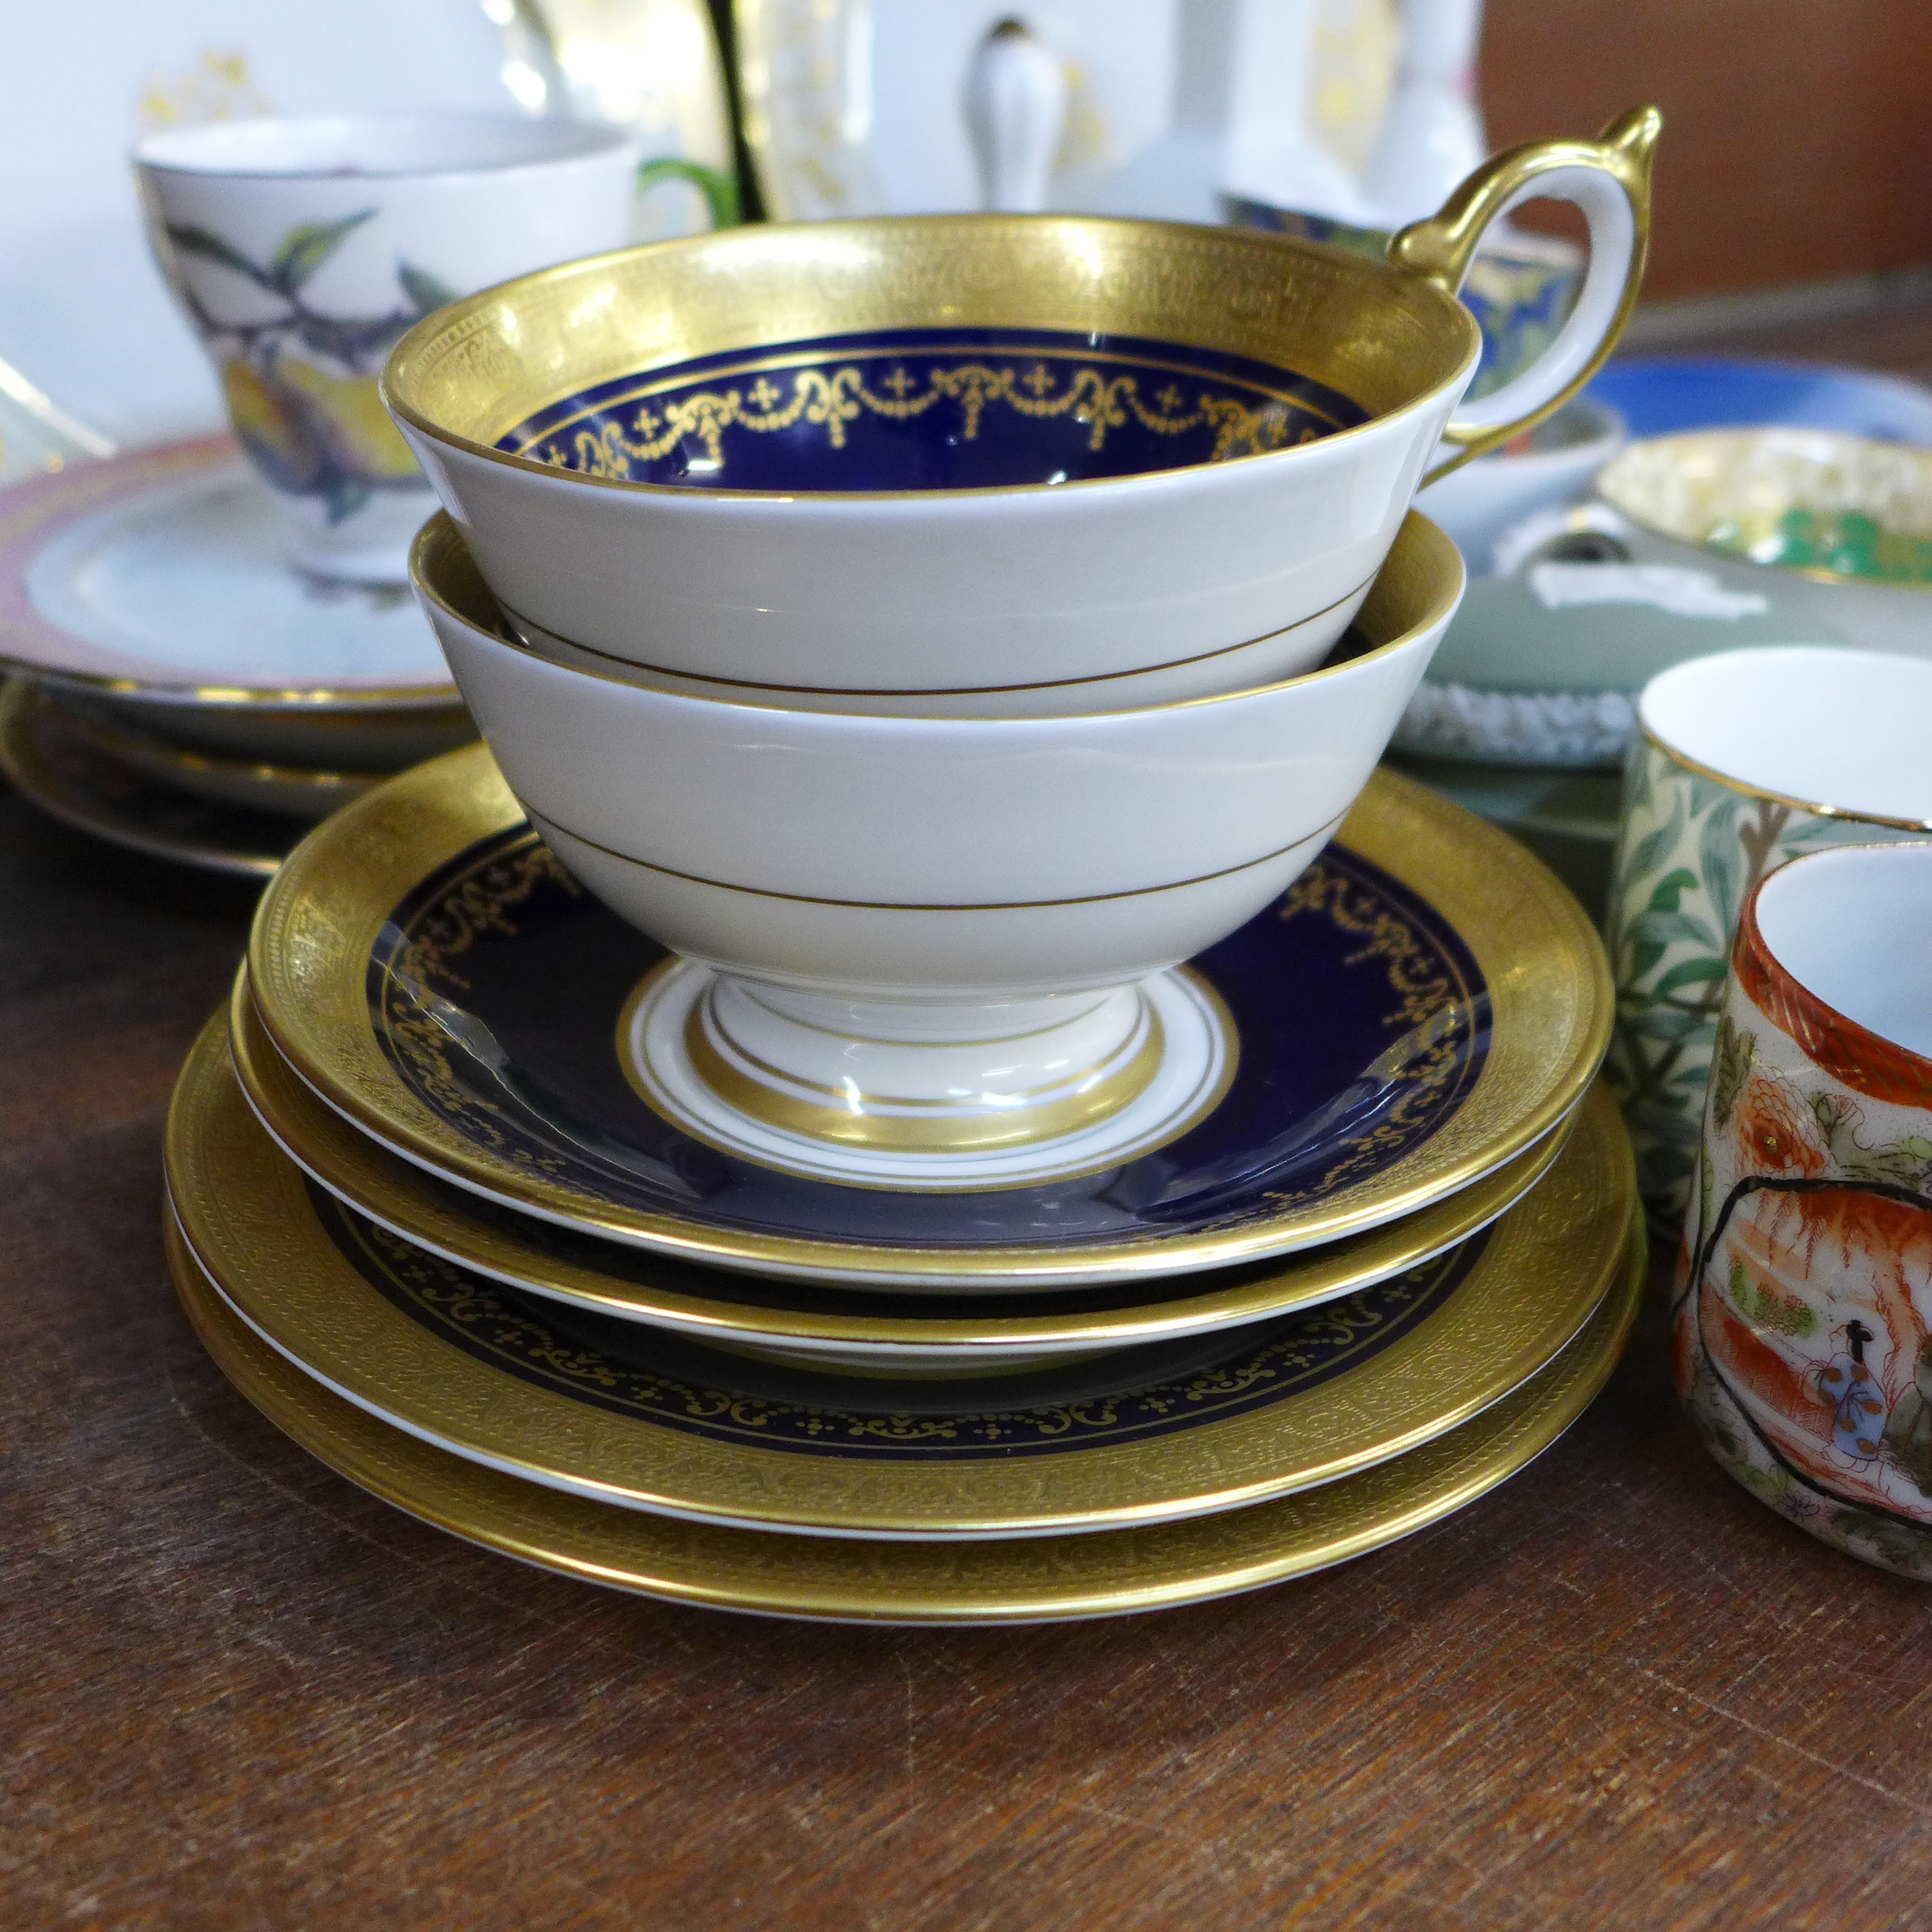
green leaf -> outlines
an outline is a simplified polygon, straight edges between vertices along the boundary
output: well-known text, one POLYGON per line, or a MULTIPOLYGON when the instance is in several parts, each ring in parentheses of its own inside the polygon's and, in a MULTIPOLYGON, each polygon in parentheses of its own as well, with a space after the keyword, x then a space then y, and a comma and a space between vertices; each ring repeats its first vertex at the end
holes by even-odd
POLYGON ((1641 981, 1660 961, 1668 949, 1666 941, 1648 938, 1632 940, 1628 951, 1628 979, 1633 982, 1641 981))
POLYGON ((170 241, 184 254, 215 261, 263 287, 272 285, 268 272, 222 238, 211 231, 193 224, 169 225, 166 231, 170 241))
POLYGON ((1665 875, 1654 887, 1648 902, 1648 910, 1675 912, 1678 910, 1682 895, 1685 890, 1695 888, 1698 882, 1696 874, 1688 868, 1679 866, 1665 875))
POLYGON ((398 279, 410 299, 421 314, 425 315, 458 299, 459 293, 432 274, 399 259, 398 266, 398 279))
POLYGON ((1701 1016, 1660 1006, 1628 1018, 1624 1023, 1628 1031, 1641 1038, 1676 1042, 1704 1036, 1709 1028, 1709 1022, 1701 1016))
POLYGON ((1710 1097, 1715 1124, 1720 1128, 1725 1126, 1750 1074, 1755 1051, 1755 1034, 1735 1024, 1727 1012, 1720 1016, 1716 1031, 1710 1080, 1710 1097))
POLYGON ((1702 1041, 1690 1043, 1687 1057, 1682 1057, 1664 1084, 1666 1090, 1676 1095, 1682 1105, 1697 1120, 1702 1120, 1710 1078, 1712 1063, 1708 1056, 1702 1053, 1702 1041))
POLYGON ((1641 1190, 1647 1196, 1670 1195, 1676 1192, 1678 1184, 1690 1178, 1694 1166, 1692 1157, 1674 1148, 1657 1147, 1646 1150, 1638 1162, 1641 1190))
POLYGON ((1627 756, 1623 776, 1624 795, 1623 808, 1626 818, 1650 806, 1653 796, 1653 778, 1660 762, 1660 756, 1636 735, 1627 756))
POLYGON ((1809 814, 1796 814, 1779 838, 1777 844, 1780 858, 1789 859, 1808 849, 1865 842, 1867 836, 1864 828, 1857 824, 1809 814))
POLYGON ((1680 940, 1694 943, 1709 949, 1717 949, 1720 944, 1718 936, 1706 922, 1692 915, 1673 910, 1646 910, 1630 923, 1630 933, 1633 939, 1666 945, 1680 940))
POLYGON ((291 296, 304 286, 334 253, 353 230, 374 217, 377 211, 371 207, 332 222, 300 224, 285 234, 269 266, 268 274, 274 287, 291 296))
POLYGON ((1720 982, 1724 979, 1727 969, 1726 961, 1714 956, 1703 956, 1683 962, 1665 973, 1651 990, 1654 997, 1660 998, 1684 986, 1696 983, 1720 982))
POLYGON ((1626 1111, 1630 1126, 1667 1143, 1688 1148, 1695 1148, 1701 1137, 1701 1122, 1685 1111, 1652 1100, 1636 1104, 1626 1111))
POLYGON ((1640 839, 1630 854, 1622 872, 1625 890, 1653 870, 1675 846, 1684 824, 1683 802, 1681 795, 1673 797, 1672 812, 1665 823, 1640 839))
POLYGON ((1736 832, 1736 820, 1742 800, 1738 794, 1726 792, 1704 822, 1700 834, 1699 862, 1706 892, 1721 930, 1727 935, 1734 929, 1740 910, 1736 887, 1740 852, 1736 832))

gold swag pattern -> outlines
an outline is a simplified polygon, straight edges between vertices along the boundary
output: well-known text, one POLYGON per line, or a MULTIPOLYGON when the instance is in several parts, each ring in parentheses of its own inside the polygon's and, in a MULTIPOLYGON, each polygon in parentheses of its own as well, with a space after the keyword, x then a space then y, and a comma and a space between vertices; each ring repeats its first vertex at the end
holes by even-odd
POLYGON ((1150 400, 1144 398, 1136 374, 1108 375, 1091 366, 1076 369, 1062 388, 1044 361, 1024 370, 974 362, 928 370, 923 388, 898 364, 874 392, 857 365, 803 369, 792 374, 789 397, 770 374, 761 374, 746 389, 701 390, 638 410, 628 435, 614 421, 578 430, 568 450, 555 438, 530 453, 552 466, 609 479, 628 480, 635 463, 652 461, 694 436, 704 445, 710 465, 722 467, 724 435, 733 428, 761 433, 788 429, 800 422, 824 428, 831 449, 845 447, 846 425, 867 412, 889 420, 910 421, 944 401, 959 404, 964 440, 976 440, 982 414, 997 403, 1034 419, 1066 416, 1088 428, 1088 448, 1100 452, 1108 432, 1133 421, 1156 434, 1173 436, 1208 424, 1216 431, 1211 462, 1315 440, 1322 431, 1294 421, 1302 412, 1279 400, 1252 408, 1233 397, 1202 392, 1192 404, 1173 379, 1150 400))

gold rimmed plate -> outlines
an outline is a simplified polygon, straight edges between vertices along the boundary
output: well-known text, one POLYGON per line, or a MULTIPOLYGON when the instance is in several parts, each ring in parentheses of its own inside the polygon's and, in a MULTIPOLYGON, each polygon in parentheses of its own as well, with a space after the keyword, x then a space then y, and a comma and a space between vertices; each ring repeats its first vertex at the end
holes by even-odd
POLYGON ((0 683, 0 772, 37 807, 65 824, 123 848, 200 869, 260 880, 271 877, 297 840, 303 827, 289 817, 220 803, 168 784, 135 770, 73 731, 56 703, 31 681, 14 678, 0 683))
POLYGON ((243 811, 312 823, 374 789, 389 775, 385 772, 330 770, 232 756, 176 742, 122 720, 113 710, 80 698, 62 700, 47 694, 61 732, 117 764, 169 788, 243 811))
POLYGON ((243 1395, 292 1439, 349 1480, 419 1520, 552 1572, 655 1598, 723 1610, 827 1621, 915 1624, 1020 1624, 1142 1612, 1252 1590, 1317 1571, 1395 1542, 1465 1506, 1526 1466, 1563 1433, 1603 1386, 1622 1351, 1642 1293, 1646 1256, 1640 1229, 1633 1221, 1615 1282, 1580 1333, 1548 1366, 1472 1421, 1403 1456, 1334 1483, 1232 1513, 1153 1528, 1004 1542, 926 1544, 790 1537, 692 1523, 611 1507, 538 1486, 437 1450, 334 1395, 263 1342, 224 1303, 170 1226, 170 1262, 185 1310, 216 1362, 243 1395))
POLYGON ((155 446, 68 466, 0 493, 0 663, 15 671, 158 710, 448 709, 459 700, 434 638, 403 584, 370 591, 307 579, 288 565, 278 510, 228 436, 155 446))
POLYGON ((1075 1286, 1193 1271, 1294 1252, 1366 1231, 1437 1203, 1524 1153, 1570 1111, 1597 1069, 1606 1040, 1612 995, 1600 944, 1575 900, 1515 842, 1410 782, 1378 772, 1330 848, 1276 904, 1191 964, 1230 1014, 1240 1048, 1235 1079, 1212 1114, 1178 1140, 1118 1168, 1071 1182, 946 1196, 870 1190, 778 1172, 704 1145, 652 1111, 630 1088, 616 1042, 625 1004, 664 952, 578 888, 526 823, 485 751, 477 747, 411 772, 338 814, 308 840, 260 910, 249 953, 256 1006, 278 1052, 320 1096, 388 1149, 502 1205, 704 1264, 848 1284, 1075 1286))
POLYGON ((391 1232, 475 1273, 600 1315, 619 1317, 726 1347, 758 1348, 827 1364, 959 1374, 1209 1334, 1309 1308, 1417 1266, 1478 1231, 1535 1186, 1558 1157, 1594 1168, 1618 1132, 1609 1100, 1594 1089, 1570 1118, 1502 1168, 1417 1215, 1296 1256, 1174 1280, 1070 1289, 894 1291, 782 1282, 706 1268, 583 1234, 488 1204, 386 1152, 319 1100, 274 1052, 249 996, 245 973, 238 975, 230 1006, 230 1046, 249 1104, 283 1150, 328 1192, 391 1232))
POLYGON ((229 1302, 259 1334, 340 1394, 440 1448, 531 1480, 611 1504, 710 1522, 862 1538, 981 1538, 1094 1531, 1216 1513, 1329 1481, 1409 1450, 1468 1420, 1544 1366, 1578 1330, 1617 1273, 1635 1197, 1628 1144, 1614 1130, 1591 1170, 1552 1176, 1490 1229, 1420 1268, 1301 1315, 1222 1336, 1217 1357, 1191 1355, 1165 1381, 1096 1390, 1041 1408, 992 1408, 980 1388, 957 1412, 933 1402, 934 1384, 890 1389, 874 1378, 844 1378, 845 1406, 826 1400, 824 1377, 794 1395, 748 1394, 746 1366, 728 1353, 679 1340, 668 1370, 602 1352, 554 1322, 550 1306, 442 1261, 365 1220, 308 1180, 255 1120, 233 1076, 218 1017, 190 1055, 169 1118, 170 1193, 190 1249, 229 1302))

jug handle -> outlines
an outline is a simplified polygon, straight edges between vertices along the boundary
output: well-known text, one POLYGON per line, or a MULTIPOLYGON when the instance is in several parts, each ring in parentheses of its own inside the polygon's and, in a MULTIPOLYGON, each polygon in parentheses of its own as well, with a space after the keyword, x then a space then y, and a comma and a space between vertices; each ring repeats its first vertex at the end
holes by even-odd
POLYGON ((1388 258, 1399 270, 1420 276, 1452 296, 1458 292, 1489 226, 1524 201, 1543 196, 1570 201, 1582 210, 1588 225, 1590 254, 1584 283, 1573 310, 1555 339, 1531 367, 1492 394, 1457 410, 1443 430, 1443 441, 1460 447, 1423 479, 1428 484, 1547 417, 1581 389, 1611 354, 1635 305, 1642 279, 1649 240, 1652 158, 1663 122, 1660 109, 1650 106, 1631 110, 1610 123, 1596 141, 1554 140, 1526 144, 1496 154, 1460 184, 1438 213, 1401 230, 1389 241, 1388 258))

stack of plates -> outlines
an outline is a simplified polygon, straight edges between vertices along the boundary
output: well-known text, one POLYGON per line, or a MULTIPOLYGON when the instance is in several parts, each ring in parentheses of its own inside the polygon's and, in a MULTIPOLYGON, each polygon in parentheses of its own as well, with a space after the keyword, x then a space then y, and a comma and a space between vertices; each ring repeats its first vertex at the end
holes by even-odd
POLYGON ((375 591, 304 579, 286 564, 274 509, 230 439, 218 436, 74 464, 10 488, 0 499, 0 664, 14 674, 0 694, 0 767, 22 792, 54 815, 118 844, 215 870, 270 874, 308 825, 375 787, 386 775, 475 736, 435 640, 405 584, 375 591))
POLYGON ((867 1622, 985 1622, 1082 1617, 1192 1601, 1300 1574, 1408 1534, 1500 1482, 1556 1438, 1604 1382, 1624 1339, 1643 1272, 1629 1153, 1612 1109, 1588 1088, 1606 1041, 1611 994, 1599 946, 1573 899, 1511 840, 1406 780, 1379 774, 1328 852, 1274 908, 1193 963, 1223 999, 1240 1039, 1240 1065, 1216 1112, 1179 1140, 1104 1174, 969 1196, 842 1186, 767 1169, 694 1140, 650 1109, 626 1075, 626 1009, 661 952, 578 888, 530 830, 483 750, 466 749, 394 779, 315 831, 264 895, 244 976, 185 1067, 167 1131, 173 1264, 183 1300, 218 1361, 266 1414, 334 1467, 419 1518, 549 1568, 650 1594, 750 1611, 867 1622))

